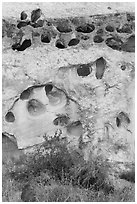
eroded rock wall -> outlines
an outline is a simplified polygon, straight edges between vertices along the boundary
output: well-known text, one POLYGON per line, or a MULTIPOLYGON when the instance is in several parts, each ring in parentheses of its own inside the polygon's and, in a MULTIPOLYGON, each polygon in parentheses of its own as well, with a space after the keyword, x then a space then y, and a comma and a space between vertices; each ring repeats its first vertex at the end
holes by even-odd
POLYGON ((135 64, 134 60, 135 48, 135 18, 133 12, 127 12, 82 16, 55 18, 46 18, 41 7, 29 12, 25 10, 18 14, 18 18, 4 18, 3 21, 3 132, 14 135, 17 141, 18 148, 22 149, 44 142, 43 136, 52 137, 57 134, 65 141, 69 149, 78 149, 83 153, 85 160, 89 160, 90 151, 93 157, 100 156, 109 161, 115 172, 130 171, 134 165, 134 82, 135 64))

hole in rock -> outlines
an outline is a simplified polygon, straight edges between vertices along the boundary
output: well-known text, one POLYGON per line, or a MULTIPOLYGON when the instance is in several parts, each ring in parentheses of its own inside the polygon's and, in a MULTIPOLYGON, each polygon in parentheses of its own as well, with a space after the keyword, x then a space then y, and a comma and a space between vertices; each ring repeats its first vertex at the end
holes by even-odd
POLYGON ((135 183, 135 171, 131 171, 131 172, 122 173, 119 177, 121 178, 119 179, 123 179, 130 182, 135 183))
POLYGON ((34 23, 30 23, 31 26, 35 28, 42 27, 44 23, 44 21, 42 20, 38 20, 38 21, 34 23))
POLYGON ((31 21, 34 22, 36 21, 40 18, 41 14, 41 9, 36 9, 37 10, 33 10, 31 13, 31 21))
POLYGON ((11 123, 15 121, 15 117, 13 113, 10 111, 6 114, 5 119, 7 122, 11 122, 11 123))
POLYGON ((120 127, 121 126, 121 122, 119 118, 117 116, 116 118, 116 123, 117 127, 120 127))
POLYGON ((111 7, 107 7, 107 9, 111 10, 111 7))
POLYGON ((58 116, 55 120, 54 118, 53 124, 57 126, 58 125, 63 126, 67 125, 70 119, 68 116, 64 115, 62 115, 58 116))
POLYGON ((24 27, 28 25, 29 23, 29 21, 25 21, 27 22, 20 22, 17 24, 17 28, 21 29, 19 28, 24 27))
POLYGON ((42 27, 44 23, 44 21, 42 20, 38 20, 36 24, 37 26, 35 27, 42 27))
POLYGON ((97 79, 102 79, 102 77, 103 77, 106 65, 106 62, 102 56, 101 58, 97 59, 96 62, 96 74, 95 74, 97 79))
POLYGON ((135 19, 135 15, 128 13, 127 14, 127 21, 134 21, 135 19))
POLYGON ((67 126, 67 129, 68 133, 76 136, 81 136, 83 132, 82 123, 80 121, 77 121, 73 122, 67 126))
POLYGON ((20 98, 21 100, 25 100, 29 99, 30 96, 32 92, 33 88, 31 87, 25 90, 20 94, 20 98))
POLYGON ((56 47, 60 49, 62 49, 66 48, 64 44, 61 40, 57 40, 56 43, 56 47))
POLYGON ((90 37, 86 35, 82 35, 81 38, 83 40, 88 40, 90 37))
POLYGON ((45 91, 48 96, 49 92, 51 92, 53 88, 53 85, 52 84, 49 84, 45 85, 45 91))
POLYGON ((120 112, 116 118, 116 123, 117 127, 119 127, 123 124, 129 124, 130 122, 130 120, 127 113, 121 112, 120 112))
POLYGON ((42 34, 41 37, 41 42, 46 43, 50 43, 51 39, 51 38, 50 34, 42 34))
POLYGON ((50 105, 54 106, 59 104, 63 102, 63 100, 65 100, 63 96, 63 95, 64 94, 59 91, 55 91, 53 92, 54 91, 51 92, 47 95, 49 100, 50 105))
POLYGON ((120 16, 120 12, 119 14, 118 12, 113 15, 116 17, 120 16))
POLYGON ((60 24, 58 24, 57 29, 59 32, 64 33, 68 33, 72 31, 72 30, 70 26, 69 24, 68 26, 68 22, 60 22, 60 24))
POLYGON ((110 25, 107 25, 105 29, 106 29, 106 31, 110 32, 114 32, 114 27, 110 25))
POLYGON ((52 26, 52 22, 51 22, 47 20, 46 21, 46 25, 48 26, 52 26))
POLYGON ((20 17, 21 20, 23 20, 27 19, 27 15, 25 11, 22 11, 20 17))
POLYGON ((126 65, 121 65, 121 70, 125 70, 126 69, 126 65))
POLYGON ((19 44, 19 43, 12 45, 12 49, 15 50, 19 51, 23 51, 29 47, 31 46, 31 41, 29 38, 27 41, 27 39, 23 41, 22 45, 19 44))
POLYGON ((78 76, 83 76, 83 77, 87 76, 91 73, 90 68, 91 70, 91 65, 89 64, 83 64, 78 67, 80 68, 77 68, 77 72, 78 76))
POLYGON ((81 41, 79 39, 75 38, 73 39, 71 39, 68 44, 70 46, 75 46, 81 41))
POLYGON ((112 38, 107 38, 105 42, 107 46, 115 50, 116 50, 120 51, 123 44, 122 40, 117 37, 118 38, 114 37, 110 37, 112 38))
POLYGON ((132 33, 131 26, 127 24, 126 24, 121 27, 116 28, 117 32, 120 33, 128 33, 128 34, 132 33))
POLYGON ((31 115, 36 116, 41 114, 45 112, 45 106, 39 101, 35 99, 32 99, 28 102, 27 107, 28 111, 31 115))
POLYGON ((95 35, 97 36, 94 36, 93 41, 96 43, 101 43, 105 40, 99 35, 95 35))
POLYGON ((129 52, 135 52, 135 36, 133 35, 129 37, 127 41, 127 42, 122 45, 122 51, 129 52))
POLYGON ((82 25, 76 28, 76 31, 79 32, 85 33, 89 33, 94 31, 95 27, 93 24, 84 24, 86 25, 82 25))
POLYGON ((96 33, 102 35, 104 31, 102 30, 104 29, 98 29, 96 33))

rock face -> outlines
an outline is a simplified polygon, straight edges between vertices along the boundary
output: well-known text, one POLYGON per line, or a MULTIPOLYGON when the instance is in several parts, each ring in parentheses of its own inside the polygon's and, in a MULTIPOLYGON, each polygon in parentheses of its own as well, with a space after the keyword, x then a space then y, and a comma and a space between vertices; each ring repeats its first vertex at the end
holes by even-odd
POLYGON ((30 11, 24 10, 18 13, 18 17, 4 16, 3 21, 3 104, 3 132, 14 135, 19 149, 24 149, 43 142, 45 140, 43 136, 50 138, 57 134, 65 141, 69 149, 80 149, 83 153, 85 160, 89 160, 90 151, 95 157, 100 155, 109 161, 112 167, 115 172, 131 171, 134 165, 134 84, 135 64, 134 60, 135 56, 135 20, 134 11, 126 9, 120 12, 105 12, 102 14, 87 15, 83 13, 79 16, 74 15, 66 17, 59 16, 58 18, 47 17, 41 6, 30 11))

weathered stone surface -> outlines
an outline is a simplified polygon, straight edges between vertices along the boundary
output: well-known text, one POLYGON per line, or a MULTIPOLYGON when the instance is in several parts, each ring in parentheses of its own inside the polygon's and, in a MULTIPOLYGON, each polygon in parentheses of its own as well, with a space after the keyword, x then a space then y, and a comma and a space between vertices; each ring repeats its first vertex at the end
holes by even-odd
POLYGON ((67 12, 60 13, 61 7, 57 6, 57 11, 53 13, 52 6, 46 10, 41 6, 45 3, 41 3, 39 7, 42 14, 35 17, 31 16, 37 5, 30 4, 27 14, 27 18, 20 19, 21 12, 26 11, 27 3, 18 9, 13 10, 13 6, 19 5, 17 3, 9 6, 5 3, 3 5, 3 96, 3 132, 12 134, 16 137, 18 148, 26 148, 44 142, 43 134, 45 134, 49 137, 53 137, 56 132, 61 131, 59 134, 68 141, 68 149, 75 148, 79 148, 79 142, 82 141, 83 146, 81 149, 84 155, 85 160, 88 160, 91 151, 95 157, 99 154, 108 160, 114 172, 121 172, 131 170, 134 164, 134 96, 135 48, 134 41, 135 37, 134 22, 134 7, 128 3, 128 7, 124 7, 125 3, 120 3, 121 7, 115 6, 119 11, 119 15, 111 4, 112 10, 108 10, 105 6, 97 9, 92 14, 90 8, 96 4, 80 4, 76 10, 76 2, 70 13, 70 6, 66 9, 65 3, 55 5, 63 5, 67 12), (126 24, 131 28, 130 32, 119 31, 115 28, 123 28, 126 24), (68 21, 68 27, 59 26, 61 21, 68 21), (38 26, 33 24, 42 18, 43 23, 38 26), (97 65, 97 59, 106 59, 101 64, 97 65), (18 20, 28 22, 19 27, 18 20), (95 42, 95 36, 103 40, 99 42, 95 42), (120 113, 124 113, 128 119, 119 116, 120 113), (127 12, 133 18, 127 19, 127 12), (72 44, 69 42, 73 39, 78 39, 72 44), (86 74, 83 73, 82 69, 86 69, 86 74), (98 29, 103 31, 97 33, 98 29), (7 8, 7 17, 5 11, 7 8), (125 69, 121 68, 124 65, 125 69), (112 28, 108 27, 110 24, 112 28))

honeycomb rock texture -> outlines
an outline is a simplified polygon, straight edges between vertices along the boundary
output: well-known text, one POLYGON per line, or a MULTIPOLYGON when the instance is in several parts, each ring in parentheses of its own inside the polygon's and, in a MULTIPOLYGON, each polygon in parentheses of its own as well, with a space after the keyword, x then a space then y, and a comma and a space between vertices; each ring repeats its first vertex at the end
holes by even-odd
POLYGON ((101 156, 109 162, 114 172, 131 171, 134 165, 134 109, 135 55, 135 23, 134 4, 132 3, 83 3, 59 3, 3 3, 3 27, 2 31, 3 65, 3 133, 14 135, 17 141, 18 148, 23 149, 40 144, 44 141, 44 135, 49 138, 57 134, 66 142, 69 150, 74 149, 81 149, 85 160, 89 160, 90 151, 94 157, 101 156))

